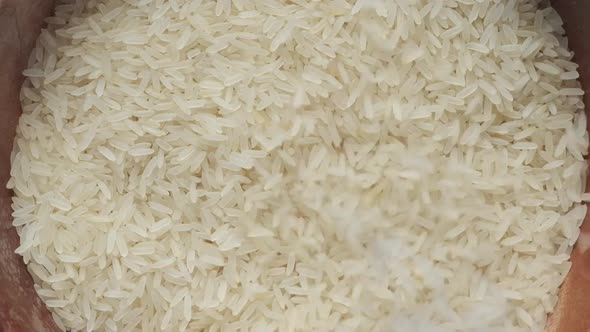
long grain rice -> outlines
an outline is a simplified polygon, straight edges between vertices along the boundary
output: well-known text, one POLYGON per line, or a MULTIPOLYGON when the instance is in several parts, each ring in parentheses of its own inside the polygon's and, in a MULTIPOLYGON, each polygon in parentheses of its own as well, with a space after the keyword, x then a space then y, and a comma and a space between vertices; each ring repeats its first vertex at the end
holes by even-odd
POLYGON ((37 291, 61 329, 73 331, 541 331, 556 301, 556 293, 571 264, 567 261, 590 196, 584 192, 588 140, 579 77, 556 13, 543 1, 345 0, 323 1, 252 0, 107 0, 93 1, 61 0, 32 52, 21 94, 23 110, 14 147, 9 188, 14 189, 13 218, 22 242, 16 251, 27 263, 37 291))

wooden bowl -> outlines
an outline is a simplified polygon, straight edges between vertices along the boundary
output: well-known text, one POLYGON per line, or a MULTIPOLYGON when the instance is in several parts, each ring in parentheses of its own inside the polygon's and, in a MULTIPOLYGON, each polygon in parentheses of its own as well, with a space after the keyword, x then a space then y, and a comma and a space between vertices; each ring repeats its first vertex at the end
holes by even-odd
MULTIPOLYGON (((27 271, 20 256, 13 253, 19 242, 18 236, 11 224, 11 192, 4 187, 9 177, 10 163, 9 159, 18 118, 20 114, 19 91, 23 78, 21 74, 42 25, 42 20, 52 12, 53 0, 0 0, 0 108, 2 116, 0 123, 0 210, 0 332, 43 332, 60 331, 53 322, 52 317, 34 291, 32 280, 27 271)), ((582 227, 582 234, 572 254, 572 268, 561 288, 558 305, 549 320, 547 331, 556 332, 590 332, 590 251, 586 250, 590 247, 590 219, 588 215, 582 227)), ((590 0, 554 0, 553 5, 562 15, 570 42, 570 48, 576 53, 575 61, 580 64, 580 74, 586 91, 585 100, 586 105, 590 105, 590 41, 590 0)))

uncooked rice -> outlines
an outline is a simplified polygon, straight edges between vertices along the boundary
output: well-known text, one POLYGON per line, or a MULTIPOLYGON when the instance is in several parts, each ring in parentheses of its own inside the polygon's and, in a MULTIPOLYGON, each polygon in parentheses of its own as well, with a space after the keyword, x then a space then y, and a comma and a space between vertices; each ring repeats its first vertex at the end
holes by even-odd
POLYGON ((586 211, 584 189, 588 138, 577 70, 557 13, 540 0, 69 0, 58 4, 32 53, 21 94, 23 109, 14 146, 9 187, 14 190, 13 218, 21 239, 18 249, 34 279, 36 289, 61 329, 75 331, 423 331, 542 331, 570 265, 568 258, 586 211))

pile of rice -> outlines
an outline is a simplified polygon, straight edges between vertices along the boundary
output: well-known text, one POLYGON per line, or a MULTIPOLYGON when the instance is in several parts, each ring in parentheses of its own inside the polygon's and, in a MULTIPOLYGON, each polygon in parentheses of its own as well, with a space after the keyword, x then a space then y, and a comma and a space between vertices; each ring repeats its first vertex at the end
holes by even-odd
POLYGON ((556 302, 556 293, 569 268, 569 255, 587 208, 583 205, 588 135, 576 68, 557 13, 538 0, 89 0, 60 2, 33 50, 22 91, 23 110, 14 147, 9 188, 14 189, 14 222, 22 241, 16 252, 22 255, 35 281, 37 291, 63 330, 164 331, 541 331, 556 302))

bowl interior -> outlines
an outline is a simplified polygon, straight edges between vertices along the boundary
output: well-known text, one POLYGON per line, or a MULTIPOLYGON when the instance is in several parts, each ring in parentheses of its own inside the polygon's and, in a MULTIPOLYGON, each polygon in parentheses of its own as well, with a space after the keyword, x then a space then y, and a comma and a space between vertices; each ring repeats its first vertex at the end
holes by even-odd
MULTIPOLYGON (((22 81, 21 72, 25 67, 29 53, 43 24, 43 18, 50 15, 54 4, 54 0, 0 0, 0 70, 0 96, 2 116, 0 123, 0 331, 58 331, 50 314, 35 293, 32 281, 21 258, 13 253, 19 242, 18 236, 11 224, 11 192, 5 188, 10 173, 10 156, 16 126, 20 113, 19 92, 22 81)), ((560 290, 559 301, 554 313, 548 322, 547 331, 558 332, 586 332, 590 327, 590 316, 585 313, 590 309, 590 251, 586 250, 590 247, 590 223, 588 215, 582 227, 582 234, 572 253, 572 268, 560 290)), ((590 1, 564 0, 554 0, 553 5, 562 16, 569 39, 571 48, 576 54, 574 59, 580 66, 579 72, 586 91, 585 100, 586 105, 590 105, 590 45, 587 41, 587 37, 590 33, 590 20, 586 18, 590 12, 590 1)))

